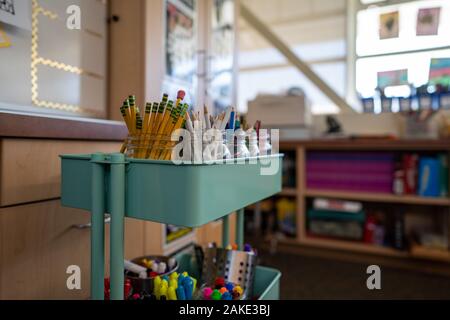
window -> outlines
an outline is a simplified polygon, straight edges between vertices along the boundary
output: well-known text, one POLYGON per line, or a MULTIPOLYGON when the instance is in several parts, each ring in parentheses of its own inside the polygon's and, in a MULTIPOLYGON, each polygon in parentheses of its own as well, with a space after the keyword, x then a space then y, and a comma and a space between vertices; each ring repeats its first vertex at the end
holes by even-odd
MULTIPOLYGON (((386 1, 372 5, 363 6, 357 13, 356 40, 356 91, 364 97, 372 96, 378 84, 378 73, 395 70, 407 70, 407 83, 417 87, 427 83, 429 79, 430 61, 434 58, 450 58, 450 0, 422 0, 399 3, 390 5, 390 1, 386 1)), ((393 95, 410 95, 399 86, 398 91, 391 91, 393 95)))

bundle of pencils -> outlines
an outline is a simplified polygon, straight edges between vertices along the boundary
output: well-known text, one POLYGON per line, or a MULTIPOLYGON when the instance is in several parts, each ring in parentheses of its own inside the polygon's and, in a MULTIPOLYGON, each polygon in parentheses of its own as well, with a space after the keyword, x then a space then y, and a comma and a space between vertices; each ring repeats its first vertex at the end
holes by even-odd
POLYGON ((121 149, 122 154, 128 149, 133 148, 133 153, 129 155, 136 158, 145 158, 161 160, 170 160, 171 154, 171 148, 174 144, 170 139, 172 132, 183 127, 188 116, 187 111, 189 106, 185 103, 182 103, 185 95, 184 91, 180 90, 177 95, 176 103, 170 100, 168 95, 164 94, 160 102, 146 103, 143 119, 136 103, 135 96, 131 95, 124 101, 120 109, 121 113, 129 132, 129 137, 124 143, 121 149), (133 142, 130 146, 130 138, 133 142))

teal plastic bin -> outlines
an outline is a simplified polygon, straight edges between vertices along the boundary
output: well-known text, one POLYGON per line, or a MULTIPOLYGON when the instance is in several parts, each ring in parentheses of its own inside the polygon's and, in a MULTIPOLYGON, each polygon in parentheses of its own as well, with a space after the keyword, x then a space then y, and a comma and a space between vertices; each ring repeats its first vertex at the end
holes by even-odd
MULTIPOLYGON (((125 213, 127 217, 189 227, 196 227, 217 219, 246 206, 261 200, 281 191, 281 163, 282 155, 273 155, 249 160, 239 163, 231 160, 223 164, 188 164, 176 165, 169 161, 164 161, 133 159, 126 159, 125 188, 125 213), (274 174, 264 175, 260 173, 269 167, 268 160, 274 167, 274 174)), ((62 178, 61 201, 63 206, 91 210, 92 193, 91 186, 91 174, 92 170, 91 155, 62 155, 62 178)), ((110 195, 106 187, 106 211, 109 212, 108 204, 110 195)), ((105 169, 105 180, 109 181, 110 171, 105 169)))
MULTIPOLYGON (((96 153, 97 154, 61 155, 61 201, 62 205, 91 211, 91 299, 104 299, 103 290, 104 266, 104 213, 111 213, 110 240, 110 266, 111 300, 123 300, 124 266, 124 216, 132 218, 189 227, 196 227, 223 217, 223 245, 228 244, 228 222, 227 215, 237 210, 236 241, 242 250, 244 234, 244 207, 268 197, 281 191, 282 154, 246 159, 228 160, 224 163, 212 163, 175 165, 172 161, 130 159, 119 153, 108 154, 96 153)), ((279 273, 263 268, 256 272, 262 283, 254 285, 262 297, 277 297, 279 273)))
MULTIPOLYGON (((280 290, 280 286, 281 272, 275 269, 267 267, 260 266, 256 266, 252 297, 254 297, 260 300, 279 300, 280 290)), ((199 273, 199 268, 194 257, 188 254, 180 254, 175 257, 179 264, 179 271, 187 271, 191 275, 197 278, 199 273)))

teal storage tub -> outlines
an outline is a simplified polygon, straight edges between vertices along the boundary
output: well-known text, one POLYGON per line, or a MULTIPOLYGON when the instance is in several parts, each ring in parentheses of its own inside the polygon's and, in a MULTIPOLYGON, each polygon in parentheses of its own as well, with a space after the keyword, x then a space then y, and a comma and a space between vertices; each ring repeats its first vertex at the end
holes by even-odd
MULTIPOLYGON (((255 277, 253 287, 253 292, 252 296, 257 298, 257 300, 279 300, 280 292, 280 286, 281 272, 275 269, 267 267, 261 266, 256 266, 255 271, 255 277)), ((199 270, 194 257, 188 254, 180 254, 175 256, 179 264, 179 271, 187 271, 191 275, 198 278, 199 270)))
MULTIPOLYGON (((220 218, 230 213, 281 191, 282 154, 249 159, 241 162, 230 160, 223 164, 188 164, 176 165, 169 161, 147 160, 127 158, 125 172, 125 216, 133 218, 188 227, 196 227, 220 218), (278 169, 271 175, 262 175, 261 170, 267 169, 271 165, 264 161, 278 161, 278 169)), ((81 155, 61 155, 62 165, 61 202, 63 206, 72 207, 91 211, 92 192, 91 183, 92 169, 91 154, 81 155)), ((108 189, 110 174, 110 167, 105 165, 105 195, 106 212, 109 212, 108 204, 110 195, 108 189)), ((105 164, 109 164, 108 159, 111 155, 106 155, 105 164)))

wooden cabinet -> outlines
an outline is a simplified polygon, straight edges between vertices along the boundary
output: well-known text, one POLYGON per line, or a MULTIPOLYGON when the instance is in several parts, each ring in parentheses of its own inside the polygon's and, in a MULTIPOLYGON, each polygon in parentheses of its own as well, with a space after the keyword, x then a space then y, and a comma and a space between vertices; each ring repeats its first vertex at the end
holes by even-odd
MULTIPOLYGON (((0 299, 85 299, 89 298, 90 278, 90 228, 76 228, 75 226, 89 223, 91 214, 82 210, 61 207, 59 199, 31 204, 2 208, 0 210, 0 299), (66 270, 69 265, 78 265, 81 269, 81 290, 69 290, 66 285, 67 275, 66 270)), ((126 218, 125 227, 125 258, 131 258, 144 255, 144 224, 140 221, 126 218)), ((109 253, 106 249, 105 263, 105 274, 109 275, 109 253)), ((106 224, 105 237, 105 247, 109 248, 109 226, 106 224)))
MULTIPOLYGON (((0 140, 0 267, 0 299, 85 299, 89 297, 90 277, 90 228, 79 229, 73 226, 90 223, 90 214, 85 211, 60 207, 60 162, 59 155, 67 153, 114 152, 119 150, 121 143, 116 141, 100 141, 14 138, 5 138, 0 140), (69 265, 78 265, 81 269, 81 290, 69 290, 66 285, 67 275, 66 270, 69 265)), ((145 222, 127 218, 125 224, 125 257, 132 258, 144 254, 144 233, 145 222)), ((109 228, 106 224, 105 247, 109 248, 109 228)), ((109 274, 109 253, 106 249, 106 264, 105 275, 109 274)))
POLYGON ((0 161, 0 177, 1 181, 0 196, 0 206, 7 206, 35 201, 58 198, 60 195, 60 159, 58 155, 68 153, 85 153, 101 151, 106 152, 117 152, 120 148, 120 142, 78 141, 69 140, 37 139, 0 139, 1 146, 0 161))
POLYGON ((90 217, 86 212, 74 209, 62 208, 58 200, 49 201, 0 209, 0 299, 81 299, 88 298, 89 294, 90 233, 88 229, 75 229, 71 225, 89 223, 90 217), (81 269, 81 290, 68 290, 66 286, 66 268, 70 265, 78 265, 81 269))

